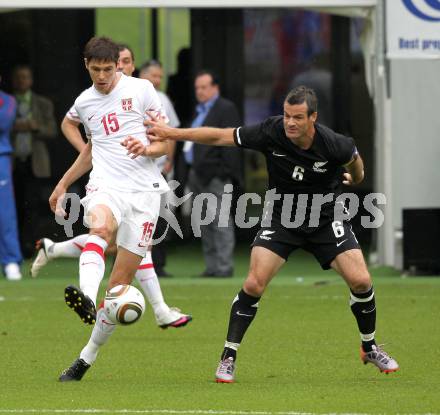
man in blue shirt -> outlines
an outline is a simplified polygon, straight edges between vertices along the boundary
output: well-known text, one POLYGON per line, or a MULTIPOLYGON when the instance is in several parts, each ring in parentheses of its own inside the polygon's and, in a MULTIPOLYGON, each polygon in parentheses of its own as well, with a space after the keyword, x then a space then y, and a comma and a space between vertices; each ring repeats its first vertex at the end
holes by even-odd
POLYGON ((22 261, 22 257, 18 239, 15 201, 13 188, 11 170, 12 172, 11 157, 12 149, 10 141, 10 131, 14 123, 16 112, 16 103, 14 98, 0 90, 0 198, 1 202, 0 217, 0 263, 8 280, 19 280, 22 278, 19 265, 22 261))
MULTIPOLYGON (((239 188, 243 179, 242 168, 242 155, 238 149, 229 147, 215 147, 185 142, 183 149, 183 154, 186 162, 190 168, 188 182, 191 190, 197 194, 214 194, 219 205, 215 207, 208 203, 206 209, 210 210, 207 215, 215 218, 211 223, 201 226, 201 238, 206 270, 200 275, 204 277, 230 277, 233 273, 233 253, 235 242, 235 232, 232 219, 228 213, 228 217, 220 218, 219 202, 225 194, 232 191, 233 187, 239 188)), ((196 111, 191 127, 207 126, 220 128, 233 127, 238 127, 241 122, 238 110, 234 103, 221 96, 219 83, 213 72, 204 70, 197 73, 194 85, 197 102, 196 111)))

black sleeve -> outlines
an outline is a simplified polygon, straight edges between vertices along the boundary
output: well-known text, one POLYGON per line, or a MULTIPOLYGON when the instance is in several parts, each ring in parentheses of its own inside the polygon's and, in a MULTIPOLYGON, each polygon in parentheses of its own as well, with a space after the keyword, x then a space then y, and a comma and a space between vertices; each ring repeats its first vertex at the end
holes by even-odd
POLYGON ((235 144, 239 147, 251 149, 264 152, 267 147, 268 137, 264 130, 264 122, 256 125, 239 127, 234 130, 234 138, 235 144))
POLYGON ((339 134, 335 134, 332 148, 333 156, 338 165, 344 165, 351 161, 353 157, 357 152, 356 146, 353 138, 349 137, 339 134))

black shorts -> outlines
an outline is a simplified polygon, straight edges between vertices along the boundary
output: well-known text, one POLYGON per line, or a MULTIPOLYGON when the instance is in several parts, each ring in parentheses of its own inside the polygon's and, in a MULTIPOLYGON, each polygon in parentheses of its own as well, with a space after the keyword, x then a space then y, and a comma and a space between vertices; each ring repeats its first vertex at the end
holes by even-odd
POLYGON ((257 234, 251 246, 260 246, 270 250, 287 261, 290 254, 297 249, 301 248, 313 254, 324 270, 330 269, 330 264, 337 255, 351 249, 361 249, 359 244, 349 222, 336 221, 334 222, 329 222, 316 228, 314 232, 304 232, 299 229, 287 228, 280 225, 273 225, 270 227, 261 228, 257 234))

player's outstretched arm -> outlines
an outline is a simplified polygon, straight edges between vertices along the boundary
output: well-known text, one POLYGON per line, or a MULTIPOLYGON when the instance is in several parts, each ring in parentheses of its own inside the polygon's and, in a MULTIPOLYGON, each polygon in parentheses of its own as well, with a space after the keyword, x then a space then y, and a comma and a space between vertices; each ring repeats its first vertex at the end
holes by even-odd
POLYGON ((234 128, 220 128, 204 127, 181 129, 173 128, 152 119, 150 120, 145 120, 143 124, 150 128, 146 131, 151 142, 168 140, 177 141, 192 141, 201 144, 220 146, 235 146, 234 138, 233 134, 234 128))
POLYGON ((83 139, 80 132, 79 127, 79 123, 68 118, 65 116, 61 124, 61 129, 63 134, 66 138, 79 153, 87 146, 83 139))
POLYGON ((63 197, 70 185, 74 182, 81 177, 92 168, 91 142, 89 142, 80 153, 75 161, 72 165, 63 176, 56 186, 49 199, 50 208, 53 212, 58 214, 60 212, 56 212, 57 204, 58 200, 63 197))
POLYGON ((358 184, 362 182, 364 178, 364 165, 362 159, 359 154, 356 153, 352 160, 344 166, 348 173, 344 173, 344 177, 343 184, 348 185, 353 185, 358 184))
POLYGON ((167 141, 159 141, 153 142, 149 145, 145 147, 144 155, 148 157, 155 158, 170 154, 170 147, 168 139, 167 141))

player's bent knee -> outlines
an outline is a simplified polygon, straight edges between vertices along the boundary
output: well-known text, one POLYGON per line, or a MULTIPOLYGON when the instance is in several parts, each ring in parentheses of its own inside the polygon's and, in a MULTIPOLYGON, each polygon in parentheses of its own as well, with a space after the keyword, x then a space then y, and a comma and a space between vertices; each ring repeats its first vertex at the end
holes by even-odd
POLYGON ((89 234, 98 236, 103 239, 109 244, 112 240, 112 233, 111 229, 107 226, 100 226, 102 227, 91 228, 89 234))
POLYGON ((266 279, 263 277, 250 273, 244 284, 244 289, 247 294, 255 296, 261 296, 263 293, 267 285, 266 279))
POLYGON ((349 284, 351 289, 353 292, 357 292, 359 293, 368 291, 371 287, 372 286, 372 282, 370 277, 368 273, 366 274, 358 277, 352 280, 351 280, 349 284))

